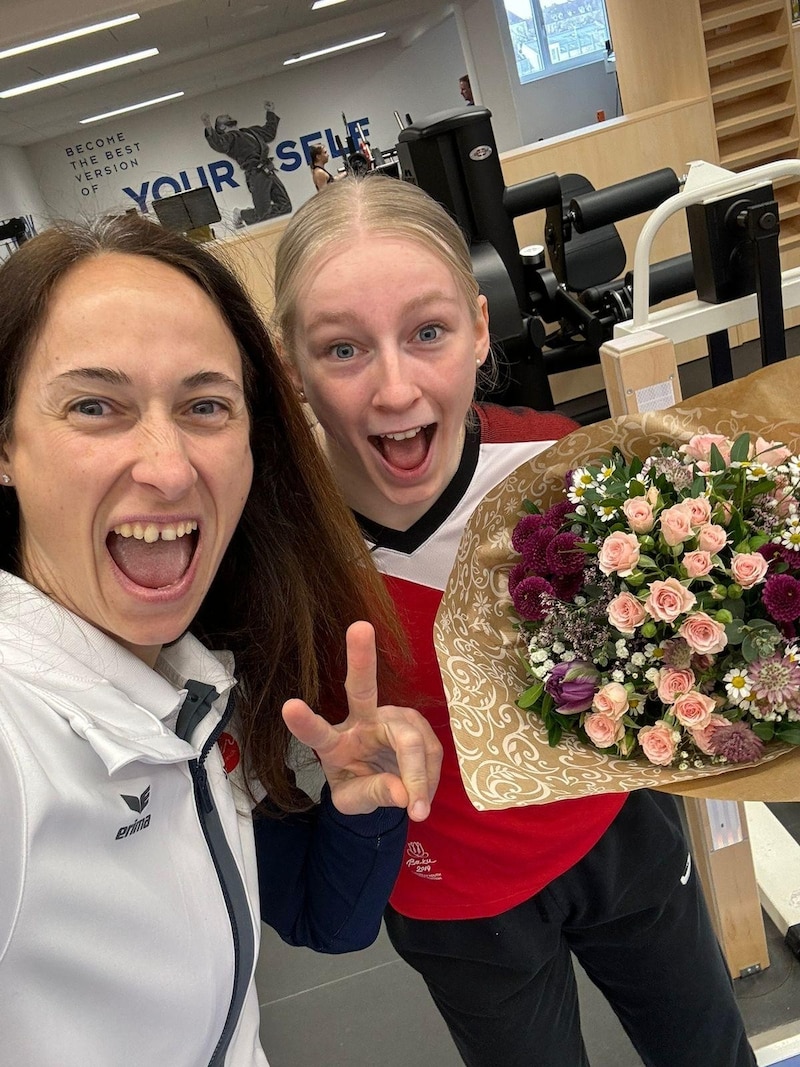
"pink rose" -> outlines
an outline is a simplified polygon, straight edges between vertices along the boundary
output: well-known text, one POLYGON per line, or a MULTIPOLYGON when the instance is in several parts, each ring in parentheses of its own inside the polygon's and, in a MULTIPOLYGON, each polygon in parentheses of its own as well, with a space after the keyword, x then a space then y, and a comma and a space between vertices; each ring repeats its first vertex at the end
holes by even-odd
POLYGON ((609 682, 604 685, 595 693, 592 705, 595 712, 615 720, 620 719, 628 709, 629 705, 627 689, 619 682, 609 682))
POLYGON ((678 633, 686 642, 693 652, 705 655, 720 653, 727 645, 727 637, 724 626, 720 623, 714 620, 704 612, 700 611, 689 616, 678 629, 678 633))
POLYGON ((673 713, 679 722, 686 727, 699 729, 707 725, 713 712, 717 706, 713 699, 697 691, 693 691, 678 695, 672 706, 673 713))
POLYGON ((649 595, 644 605, 646 610, 651 617, 659 621, 672 622, 681 614, 689 611, 696 602, 696 597, 675 578, 671 577, 664 580, 656 580, 649 586, 649 595))
POLYGON ((623 591, 611 600, 608 605, 607 612, 610 624, 623 634, 632 635, 636 627, 641 625, 646 620, 646 613, 642 602, 628 591, 623 591))
POLYGON ((604 540, 600 548, 598 556, 598 566, 606 576, 615 572, 621 577, 627 577, 632 573, 639 559, 639 544, 636 535, 616 531, 604 540))
POLYGON ((726 463, 730 463, 730 451, 732 443, 723 435, 707 433, 693 436, 686 445, 681 446, 681 450, 692 460, 709 461, 711 453, 711 446, 715 444, 726 463))
POLYGON ((683 543, 693 537, 695 532, 692 523, 692 516, 691 509, 682 502, 661 512, 660 519, 661 532, 667 544, 673 546, 683 543))
POLYGON ((637 738, 645 756, 651 763, 661 766, 667 766, 671 764, 677 751, 677 743, 681 734, 662 720, 657 720, 654 725, 642 727, 638 732, 637 738))
POLYGON ((584 728, 592 743, 599 748, 608 748, 614 745, 623 737, 625 730, 623 723, 606 714, 600 713, 591 713, 586 715, 583 724, 584 728))
POLYGON ((790 449, 780 442, 769 442, 759 436, 756 440, 755 445, 751 447, 751 458, 765 465, 774 466, 778 466, 786 461, 792 454, 790 449))
POLYGON ((711 515, 711 506, 707 497, 688 498, 681 502, 684 506, 688 507, 691 513, 691 522, 693 527, 699 527, 709 522, 711 515))
POLYGON ((702 577, 710 573, 713 568, 713 563, 711 558, 711 554, 707 551, 695 551, 684 554, 681 562, 690 578, 702 577))
POLYGON ((768 570, 769 563, 760 552, 753 553, 734 553, 731 564, 731 577, 744 589, 748 589, 764 580, 768 570))
POLYGON ((695 676, 693 670, 687 669, 662 668, 659 672, 657 687, 658 697, 664 704, 672 704, 680 694, 689 692, 695 684, 695 676))
POLYGON ((643 497, 637 497, 626 500, 621 507, 631 528, 636 534, 648 533, 652 530, 655 521, 652 505, 643 497))
POLYGON ((719 714, 712 714, 706 724, 701 727, 690 728, 690 733, 695 744, 700 751, 707 755, 713 755, 715 751, 713 745, 713 735, 720 726, 725 725, 729 725, 728 720, 723 716, 719 714))
POLYGON ((717 553, 724 547, 727 542, 727 534, 724 527, 716 524, 706 523, 698 530, 698 548, 703 551, 707 551, 711 553, 717 553))

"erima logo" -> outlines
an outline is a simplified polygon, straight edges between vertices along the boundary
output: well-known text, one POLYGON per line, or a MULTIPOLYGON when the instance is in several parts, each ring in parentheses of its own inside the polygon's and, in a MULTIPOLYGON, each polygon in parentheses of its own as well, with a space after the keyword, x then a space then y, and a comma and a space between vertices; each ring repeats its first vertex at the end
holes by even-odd
MULTIPOLYGON (((140 813, 145 809, 149 802, 150 796, 150 786, 147 786, 140 796, 121 794, 121 797, 132 811, 140 813)), ((151 816, 148 814, 142 818, 135 820, 134 823, 120 827, 116 835, 116 840, 124 838, 149 826, 151 816)))
POLYGON ((120 795, 131 810, 140 814, 148 804, 150 797, 150 786, 148 786, 140 796, 120 795))

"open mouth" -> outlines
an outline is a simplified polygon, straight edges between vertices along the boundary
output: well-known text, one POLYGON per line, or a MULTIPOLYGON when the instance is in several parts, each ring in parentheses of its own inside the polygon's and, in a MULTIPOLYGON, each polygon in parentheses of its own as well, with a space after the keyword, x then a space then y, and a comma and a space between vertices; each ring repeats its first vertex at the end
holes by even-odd
POLYGON ((199 535, 197 521, 187 520, 173 524, 137 523, 125 523, 114 528, 107 536, 106 545, 115 564, 129 581, 144 588, 161 589, 173 585, 182 579, 188 570, 196 549, 199 535))
POLYGON ((407 430, 370 437, 370 442, 381 455, 387 464, 396 469, 408 472, 420 468, 427 458, 432 440, 436 430, 436 423, 425 426, 418 426, 407 430))

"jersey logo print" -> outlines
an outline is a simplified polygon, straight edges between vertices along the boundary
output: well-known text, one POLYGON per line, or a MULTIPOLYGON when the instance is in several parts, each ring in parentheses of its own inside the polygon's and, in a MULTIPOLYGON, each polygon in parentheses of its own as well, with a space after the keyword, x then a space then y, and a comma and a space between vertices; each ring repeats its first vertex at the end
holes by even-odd
POLYGON ((133 812, 141 813, 149 803, 150 795, 150 788, 149 784, 140 796, 133 796, 121 794, 121 797, 133 812))
POLYGON ((439 861, 433 860, 421 843, 416 841, 408 841, 406 848, 406 857, 405 866, 416 876, 429 880, 442 881, 442 873, 433 871, 433 866, 439 861))

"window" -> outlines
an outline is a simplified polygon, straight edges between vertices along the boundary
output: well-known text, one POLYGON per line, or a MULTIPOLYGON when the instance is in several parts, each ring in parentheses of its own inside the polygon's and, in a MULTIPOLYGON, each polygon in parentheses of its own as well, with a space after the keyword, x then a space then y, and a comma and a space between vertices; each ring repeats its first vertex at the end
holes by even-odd
POLYGON ((560 71, 600 60, 605 54, 609 33, 604 0, 503 0, 508 22, 520 82, 524 84, 560 71))

